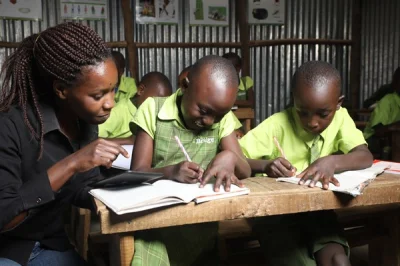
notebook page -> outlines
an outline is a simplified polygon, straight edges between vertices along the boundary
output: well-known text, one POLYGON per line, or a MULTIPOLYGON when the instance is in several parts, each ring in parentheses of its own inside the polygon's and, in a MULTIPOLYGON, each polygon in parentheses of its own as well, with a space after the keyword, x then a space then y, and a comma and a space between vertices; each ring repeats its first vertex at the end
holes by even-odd
MULTIPOLYGON (((368 168, 361 170, 353 171, 349 171, 343 172, 339 174, 334 174, 335 178, 339 181, 340 185, 341 186, 337 187, 331 183, 329 185, 329 190, 340 192, 356 196, 361 194, 363 189, 379 174, 383 172, 385 168, 384 166, 378 166, 374 165, 368 168)), ((276 179, 277 181, 298 184, 300 179, 296 177, 281 177, 276 179)), ((316 187, 322 188, 322 183, 318 181, 316 184, 316 187)), ((308 185, 312 180, 308 180, 304 185, 308 185)))
POLYGON ((135 145, 120 145, 129 153, 129 157, 127 158, 120 154, 118 156, 114 161, 112 164, 112 167, 115 168, 126 170, 130 170, 132 153, 133 151, 133 146, 135 145))
POLYGON ((384 161, 376 160, 375 162, 374 160, 374 165, 378 166, 382 166, 386 168, 388 169, 385 169, 385 173, 398 174, 400 174, 400 163, 392 162, 388 161, 384 161))

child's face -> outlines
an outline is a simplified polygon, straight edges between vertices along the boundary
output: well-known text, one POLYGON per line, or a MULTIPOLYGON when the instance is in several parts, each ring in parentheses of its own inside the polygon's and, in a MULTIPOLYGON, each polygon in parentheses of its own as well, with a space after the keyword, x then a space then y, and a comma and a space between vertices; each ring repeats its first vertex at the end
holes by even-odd
POLYGON ((111 58, 95 66, 90 66, 83 72, 82 83, 75 87, 63 89, 56 88, 57 95, 67 104, 73 113, 88 123, 93 124, 101 124, 107 120, 114 105, 114 90, 118 81, 118 72, 114 62, 111 58))
POLYGON ((195 131, 200 131, 208 129, 215 123, 218 123, 231 109, 236 99, 237 85, 231 88, 227 87, 227 82, 221 82, 217 80, 212 80, 208 72, 204 70, 197 80, 205 82, 191 82, 189 79, 189 87, 183 90, 184 94, 183 93, 180 109, 185 124, 188 129, 195 131))
POLYGON ((301 122, 303 128, 308 132, 315 135, 321 134, 330 124, 336 112, 340 107, 343 101, 344 97, 339 95, 340 90, 338 87, 338 82, 334 81, 329 81, 323 86, 327 86, 327 88, 310 88, 309 85, 303 84, 298 84, 294 94, 294 106, 301 122))

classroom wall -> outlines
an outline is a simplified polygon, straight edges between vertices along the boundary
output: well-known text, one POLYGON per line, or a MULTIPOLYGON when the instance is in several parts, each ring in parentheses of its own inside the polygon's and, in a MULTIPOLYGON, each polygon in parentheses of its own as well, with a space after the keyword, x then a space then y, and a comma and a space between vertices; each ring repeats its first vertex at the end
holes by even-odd
MULTIPOLYGON (((343 90, 349 102, 351 95, 349 91, 350 47, 341 45, 279 45, 275 46, 251 48, 251 75, 255 82, 256 124, 272 114, 283 109, 289 99, 290 79, 297 67, 307 60, 325 60, 335 65, 340 71, 343 77, 343 90)), ((361 0, 363 6, 361 94, 360 101, 369 95, 381 84, 389 81, 392 72, 399 63, 400 17, 400 3, 396 0, 361 0)), ((351 39, 351 22, 352 0, 286 0, 286 25, 250 25, 249 36, 250 40, 258 40, 304 38, 315 38, 345 40, 351 39)), ((179 0, 183 11, 179 25, 144 25, 134 24, 135 40, 139 42, 240 42, 239 30, 236 26, 235 1, 230 0, 230 25, 226 27, 215 27, 203 26, 189 27, 189 10, 188 1, 179 0)), ((218 48, 201 48, 197 49, 179 48, 142 48, 138 50, 139 69, 139 77, 148 72, 156 70, 163 72, 171 79, 172 85, 176 84, 177 76, 181 69, 207 54, 219 54, 236 49, 218 48)), ((43 21, 0 20, 0 41, 20 41, 25 37, 62 22, 59 16, 59 0, 43 0, 43 21)), ((109 21, 80 21, 93 28, 107 41, 120 41, 125 39, 120 1, 109 0, 109 21)), ((13 49, 0 48, 0 65, 13 49)), ((135 0, 131 0, 131 5, 135 7, 135 0)), ((121 51, 125 53, 124 47, 121 51)))
POLYGON ((392 75, 396 68, 400 66, 400 1, 396 0, 362 0, 362 53, 361 90, 361 101, 367 98, 378 88, 383 84, 391 83, 392 75))

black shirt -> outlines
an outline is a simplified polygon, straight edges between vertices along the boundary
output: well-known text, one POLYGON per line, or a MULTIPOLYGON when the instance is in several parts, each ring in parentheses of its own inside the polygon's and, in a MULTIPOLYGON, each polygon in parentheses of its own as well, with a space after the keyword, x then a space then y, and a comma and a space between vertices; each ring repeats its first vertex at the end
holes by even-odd
MULTIPOLYGON (((37 240, 46 248, 60 251, 64 251, 72 247, 69 242, 64 230, 64 213, 71 204, 86 208, 93 208, 91 199, 88 193, 90 183, 98 180, 99 176, 98 168, 72 176, 66 184, 57 192, 52 191, 47 173, 48 169, 57 162, 76 151, 79 147, 83 147, 97 138, 97 127, 80 121, 80 137, 78 143, 72 143, 61 131, 53 108, 43 103, 40 108, 44 124, 44 148, 42 158, 38 160, 39 150, 39 143, 32 135, 24 121, 22 109, 15 107, 11 108, 8 112, 0 113, 0 230, 20 213, 28 211, 28 215, 22 223, 8 231, 0 233, 0 257, 8 258, 23 265, 27 263, 34 244, 37 240)), ((28 119, 33 122, 34 129, 38 127, 38 123, 33 114, 32 110, 28 108, 28 119)))

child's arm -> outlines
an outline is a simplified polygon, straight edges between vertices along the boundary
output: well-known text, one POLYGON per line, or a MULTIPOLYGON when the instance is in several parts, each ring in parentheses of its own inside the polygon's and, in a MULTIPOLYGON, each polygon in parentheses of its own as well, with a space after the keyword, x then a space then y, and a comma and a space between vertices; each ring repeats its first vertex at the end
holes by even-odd
POLYGON ((340 185, 336 178, 333 177, 334 173, 351 170, 357 170, 366 168, 371 166, 373 162, 373 157, 371 153, 365 144, 356 147, 352 149, 349 153, 340 155, 331 155, 321 158, 317 160, 301 173, 297 176, 301 178, 298 184, 304 184, 307 179, 312 179, 309 185, 310 187, 314 187, 317 181, 321 181, 324 189, 328 189, 330 182, 337 186, 340 185))
POLYGON ((135 148, 133 150, 132 158, 131 169, 135 171, 154 172, 159 172, 163 173, 164 177, 167 179, 175 180, 179 182, 188 183, 196 183, 201 178, 203 174, 203 170, 197 163, 184 161, 178 164, 168 166, 160 168, 152 168, 152 161, 154 144, 154 140, 145 131, 138 127, 135 144, 135 148))
POLYGON ((135 137, 133 134, 132 136, 124 138, 104 138, 105 140, 110 141, 117 144, 122 145, 133 145, 135 141, 135 137))
POLYGON ((239 179, 243 179, 249 177, 251 173, 251 169, 244 156, 237 140, 234 131, 231 134, 221 139, 221 150, 210 163, 208 167, 204 173, 204 178, 202 179, 201 186, 205 185, 211 177, 215 176, 216 180, 214 190, 219 192, 219 188, 222 183, 225 183, 225 191, 229 191, 231 183, 235 184, 241 187, 243 186, 239 179))
POLYGON ((287 160, 281 157, 271 160, 263 160, 247 159, 248 162, 251 168, 252 172, 253 175, 259 173, 265 173, 270 177, 276 178, 277 177, 289 177, 295 175, 296 171, 297 171, 295 167, 287 160))

